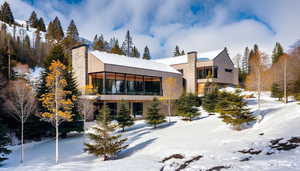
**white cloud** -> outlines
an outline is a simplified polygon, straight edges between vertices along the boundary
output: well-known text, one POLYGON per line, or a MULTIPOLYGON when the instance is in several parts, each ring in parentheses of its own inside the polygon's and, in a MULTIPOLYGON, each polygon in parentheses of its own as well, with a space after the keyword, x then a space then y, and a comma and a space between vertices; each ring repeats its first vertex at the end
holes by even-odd
MULTIPOLYGON (((125 35, 126 30, 130 29, 134 40, 140 50, 143 51, 144 46, 149 45, 153 57, 162 57, 171 55, 176 44, 187 51, 194 50, 202 51, 218 49, 227 46, 231 51, 233 55, 238 52, 242 53, 245 46, 251 46, 255 43, 259 44, 260 48, 270 53, 276 41, 281 42, 286 47, 296 41, 300 36, 300 24, 298 21, 300 1, 288 0, 267 0, 263 1, 257 0, 245 0, 241 1, 231 0, 216 4, 217 1, 201 0, 188 0, 184 1, 180 0, 128 0, 124 1, 116 0, 86 0, 78 5, 71 5, 63 3, 58 0, 44 0, 35 5, 39 14, 49 19, 59 16, 66 27, 71 19, 74 19, 82 36, 91 40, 95 34, 103 33, 107 40, 112 36, 116 36, 122 41, 125 35), (198 3, 206 8, 202 14, 207 18, 191 12, 191 3, 198 3), (240 13, 246 13, 262 20, 258 21, 252 18, 241 20, 239 17, 240 13)), ((9 0, 16 18, 26 19, 34 8, 20 0, 9 0)))

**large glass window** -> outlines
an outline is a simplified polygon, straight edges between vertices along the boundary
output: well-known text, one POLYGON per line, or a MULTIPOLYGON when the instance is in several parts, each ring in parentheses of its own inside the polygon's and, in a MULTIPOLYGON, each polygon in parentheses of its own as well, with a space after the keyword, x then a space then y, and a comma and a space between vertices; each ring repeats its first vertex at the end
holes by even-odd
POLYGON ((146 76, 130 74, 114 73, 106 72, 108 73, 95 73, 89 74, 89 78, 91 78, 92 82, 93 85, 96 89, 99 94, 110 94, 131 95, 161 95, 162 93, 161 86, 162 88, 162 81, 160 77, 146 76))
POLYGON ((116 82, 115 73, 106 73, 105 78, 105 93, 108 94, 116 94, 117 90, 116 88, 116 84, 115 84, 116 82))
POLYGON ((91 78, 93 87, 99 94, 103 94, 103 87, 104 89, 103 85, 104 73, 93 73, 92 75, 91 73, 91 78))
POLYGON ((116 74, 116 90, 117 94, 124 94, 125 92, 125 75, 123 74, 116 74))
POLYGON ((202 68, 197 68, 197 78, 200 79, 206 79, 210 77, 215 78, 219 77, 218 76, 218 67, 200 67, 202 68))

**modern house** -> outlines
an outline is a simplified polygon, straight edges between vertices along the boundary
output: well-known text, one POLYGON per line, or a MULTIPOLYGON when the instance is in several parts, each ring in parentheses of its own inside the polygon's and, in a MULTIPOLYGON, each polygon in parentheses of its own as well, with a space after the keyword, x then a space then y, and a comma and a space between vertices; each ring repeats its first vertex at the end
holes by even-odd
MULTIPOLYGON (((203 95, 206 83, 212 81, 220 85, 238 85, 238 73, 233 64, 228 54, 226 49, 218 51, 206 53, 202 53, 198 56, 197 52, 191 52, 186 55, 155 60, 147 60, 119 55, 98 51, 88 51, 87 45, 80 45, 72 49, 72 63, 73 71, 78 83, 79 87, 83 87, 91 84, 96 91, 95 94, 88 96, 96 99, 99 110, 104 103, 109 106, 112 115, 116 115, 119 108, 120 101, 124 100, 128 102, 130 111, 133 116, 141 116, 145 114, 150 103, 154 97, 164 100, 167 99, 176 99, 180 97, 184 91, 203 95)), ((163 101, 161 108, 164 113, 168 114, 168 103, 163 101)), ((172 105, 171 109, 172 113, 174 109, 172 105)), ((91 120, 94 116, 89 117, 91 120)))
POLYGON ((156 62, 163 63, 172 67, 176 69, 182 73, 183 77, 184 85, 184 89, 188 92, 195 93, 201 96, 204 94, 206 88, 206 84, 214 82, 220 87, 225 86, 234 86, 238 85, 238 69, 234 67, 234 64, 229 56, 226 48, 222 49, 224 50, 219 50, 202 53, 190 52, 186 55, 176 57, 172 57, 155 60, 156 62))
MULTIPOLYGON (((161 99, 167 96, 167 91, 169 86, 175 87, 176 95, 172 98, 177 98, 183 93, 182 80, 182 74, 174 68, 168 65, 150 60, 147 60, 129 57, 97 51, 93 51, 89 52, 87 45, 82 45, 73 48, 72 53, 72 63, 73 71, 78 83, 79 87, 83 87, 87 85, 93 85, 96 91, 96 95, 91 95, 97 100, 98 110, 105 103, 109 106, 112 115, 116 115, 121 100, 126 100, 129 104, 129 108, 133 116, 141 116, 146 113, 148 106, 155 96, 156 97, 161 99), (169 79, 174 80, 171 85, 167 83, 169 79)), ((168 108, 166 104, 162 104, 161 108, 166 112, 168 108)))

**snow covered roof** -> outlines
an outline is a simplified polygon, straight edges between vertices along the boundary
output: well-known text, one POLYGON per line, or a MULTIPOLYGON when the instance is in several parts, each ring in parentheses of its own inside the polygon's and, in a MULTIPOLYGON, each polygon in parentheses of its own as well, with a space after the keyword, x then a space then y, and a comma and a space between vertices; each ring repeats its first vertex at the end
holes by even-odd
MULTIPOLYGON (((171 57, 159 59, 153 60, 153 61, 166 64, 169 65, 180 64, 187 63, 187 55, 182 55, 184 56, 171 57)), ((205 52, 197 52, 197 60, 200 61, 205 61, 212 60, 217 56, 223 51, 223 49, 219 49, 217 50, 205 52)))
POLYGON ((128 56, 114 54, 100 51, 91 51, 90 53, 92 54, 101 61, 105 64, 109 64, 114 65, 124 66, 136 68, 152 70, 172 73, 181 74, 181 73, 172 67, 168 65, 163 63, 159 63, 155 61, 151 60, 147 60, 139 58, 127 57, 128 56))

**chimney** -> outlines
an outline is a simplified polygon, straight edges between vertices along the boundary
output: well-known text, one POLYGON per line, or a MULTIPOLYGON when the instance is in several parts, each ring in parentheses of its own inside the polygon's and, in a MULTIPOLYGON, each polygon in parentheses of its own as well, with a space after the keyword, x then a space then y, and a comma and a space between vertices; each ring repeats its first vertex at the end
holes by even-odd
POLYGON ((82 44, 78 46, 72 48, 72 69, 74 73, 74 75, 79 87, 77 88, 81 88, 87 85, 88 83, 88 45, 84 44, 82 44))
POLYGON ((188 70, 187 76, 186 74, 187 86, 187 92, 190 93, 197 93, 196 75, 196 69, 197 57, 197 53, 196 51, 192 51, 187 53, 188 70))

